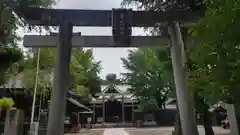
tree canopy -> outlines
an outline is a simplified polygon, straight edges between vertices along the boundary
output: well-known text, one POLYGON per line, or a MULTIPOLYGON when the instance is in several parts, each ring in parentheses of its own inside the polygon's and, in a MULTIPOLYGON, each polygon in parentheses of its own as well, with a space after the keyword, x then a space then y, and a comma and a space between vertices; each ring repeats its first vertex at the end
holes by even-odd
MULTIPOLYGON (((99 73, 101 69, 100 62, 95 61, 92 55, 92 51, 90 49, 86 50, 80 49, 73 49, 72 51, 70 67, 71 83, 71 89, 76 92, 80 96, 81 96, 83 101, 87 101, 90 100, 91 96, 100 91, 100 81, 99 73)), ((53 71, 56 59, 56 49, 48 48, 44 48, 39 51, 40 55, 39 69, 38 82, 38 86, 37 90, 38 94, 41 92, 45 94, 49 94, 49 90, 50 92, 52 88, 53 75, 53 71)), ((13 77, 20 74, 22 80, 27 92, 32 95, 35 84, 35 80, 37 67, 37 60, 38 52, 31 50, 27 52, 26 57, 20 61, 15 63, 10 69, 13 77)))
POLYGON ((23 59, 23 54, 22 50, 18 47, 19 42, 21 39, 17 33, 17 30, 21 28, 23 29, 27 26, 25 22, 20 17, 15 14, 17 13, 12 10, 19 9, 24 9, 24 8, 32 6, 37 7, 50 7, 54 4, 54 0, 43 0, 45 1, 39 0, 18 0, 13 2, 9 0, 10 1, 2 2, 0 4, 0 47, 1 45, 0 52, 1 54, 0 59, 0 63, 1 67, 0 68, 0 72, 2 75, 0 78, 0 85, 4 84, 9 78, 8 77, 8 73, 9 73, 8 69, 13 63, 23 59))
POLYGON ((146 111, 153 110, 157 108, 162 108, 167 96, 169 89, 165 83, 164 77, 162 73, 163 71, 163 63, 161 63, 158 59, 154 50, 146 48, 142 48, 134 50, 129 50, 129 54, 128 54, 127 58, 121 58, 122 61, 124 66, 128 71, 128 73, 123 73, 125 81, 127 84, 131 85, 131 89, 128 90, 133 93, 139 98, 140 102, 140 107, 144 107, 142 109, 146 111))
POLYGON ((117 75, 113 73, 110 73, 106 75, 106 80, 110 82, 115 81, 117 79, 117 75))
POLYGON ((239 62, 238 58, 239 54, 239 38, 237 32, 240 29, 237 25, 240 19, 238 15, 239 6, 239 0, 220 1, 206 1, 206 11, 205 15, 197 24, 193 29, 190 29, 191 33, 201 39, 200 45, 193 47, 190 56, 194 64, 195 70, 191 71, 192 78, 192 82, 198 81, 198 85, 194 85, 202 90, 198 94, 209 104, 213 104, 219 101, 227 102, 231 102, 234 100, 234 95, 237 95, 239 86, 239 79, 238 75, 239 71, 239 62))
POLYGON ((12 45, 17 46, 18 41, 20 40, 19 35, 17 35, 17 29, 21 28, 25 28, 23 27, 27 25, 26 24, 20 17, 15 14, 21 9, 25 9, 27 7, 50 7, 56 2, 53 0, 17 0, 13 2, 12 2, 9 0, 8 2, 6 1, 5 3, 3 2, 0 3, 0 46, 5 46, 7 45, 14 46, 12 45), (13 12, 14 9, 16 12, 13 12))
POLYGON ((14 63, 19 60, 23 57, 22 51, 21 50, 17 48, 7 47, 2 46, 1 48, 0 46, 0 61, 1 65, 0 70, 1 75, 0 80, 0 85, 4 84, 7 79, 8 79, 8 75, 7 72, 8 68, 13 64, 11 63, 14 63))

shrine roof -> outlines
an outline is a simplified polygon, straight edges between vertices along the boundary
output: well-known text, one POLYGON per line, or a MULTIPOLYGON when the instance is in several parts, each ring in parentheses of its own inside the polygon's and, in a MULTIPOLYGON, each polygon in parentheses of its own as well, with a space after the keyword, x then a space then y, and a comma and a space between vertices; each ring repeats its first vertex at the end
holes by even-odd
POLYGON ((120 84, 114 85, 116 84, 113 84, 109 85, 101 85, 101 92, 103 93, 107 92, 107 88, 109 88, 109 86, 113 86, 118 92, 119 93, 126 93, 127 92, 130 87, 131 89, 131 86, 126 84, 120 84))

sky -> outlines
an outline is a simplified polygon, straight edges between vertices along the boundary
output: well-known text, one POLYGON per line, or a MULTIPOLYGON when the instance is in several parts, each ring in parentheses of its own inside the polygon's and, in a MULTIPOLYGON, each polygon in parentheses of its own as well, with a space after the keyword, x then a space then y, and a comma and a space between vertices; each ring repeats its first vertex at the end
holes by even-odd
MULTIPOLYGON (((120 73, 126 72, 127 71, 123 68, 122 63, 120 59, 122 57, 126 57, 128 53, 127 50, 132 49, 130 48, 93 48, 93 54, 94 56, 97 61, 101 61, 102 69, 101 73, 100 74, 101 78, 105 78, 106 74, 111 73, 116 73, 119 77, 120 73)), ((121 0, 57 0, 57 5, 53 8, 70 9, 106 9, 110 10, 113 8, 120 8, 121 0)), ((97 27, 93 28, 89 27, 80 27, 82 28, 77 27, 79 28, 74 28, 73 32, 81 32, 83 36, 84 35, 111 35, 111 27, 97 27)), ((137 29, 133 29, 133 35, 143 35, 144 33, 142 29, 136 28, 137 29)))

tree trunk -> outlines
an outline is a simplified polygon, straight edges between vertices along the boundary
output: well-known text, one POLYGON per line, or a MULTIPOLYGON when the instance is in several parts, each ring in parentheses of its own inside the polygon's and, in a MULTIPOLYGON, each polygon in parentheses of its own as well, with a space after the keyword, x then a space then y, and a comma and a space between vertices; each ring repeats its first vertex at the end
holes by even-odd
POLYGON ((178 104, 176 104, 177 111, 176 116, 175 130, 175 132, 176 134, 174 135, 182 135, 181 120, 180 121, 179 109, 178 104))
POLYGON ((203 122, 205 131, 205 135, 215 135, 213 130, 212 127, 212 120, 211 113, 207 110, 206 109, 203 113, 203 122))
POLYGON ((160 97, 159 98, 159 94, 156 94, 155 99, 156 99, 158 108, 164 109, 162 108, 164 108, 164 104, 165 100, 160 97))

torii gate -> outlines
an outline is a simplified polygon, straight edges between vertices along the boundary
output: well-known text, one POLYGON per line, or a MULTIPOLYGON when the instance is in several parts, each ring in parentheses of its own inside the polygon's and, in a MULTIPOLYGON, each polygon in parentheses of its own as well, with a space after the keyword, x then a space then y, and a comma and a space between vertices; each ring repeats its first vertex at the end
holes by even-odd
MULTIPOLYGON (((162 45, 169 46, 169 40, 167 35, 160 36, 131 36, 131 27, 155 27, 157 23, 163 23, 168 24, 168 31, 170 36, 171 46, 171 55, 174 72, 174 79, 176 87, 177 98, 179 107, 182 130, 184 135, 198 135, 195 117, 193 110, 193 106, 187 86, 187 74, 185 60, 184 44, 182 38, 179 22, 183 24, 193 21, 201 16, 203 12, 183 11, 166 11, 162 12, 152 11, 133 11, 124 9, 104 10, 76 10, 54 9, 29 8, 24 11, 24 17, 30 25, 53 26, 60 26, 59 31, 59 36, 55 35, 48 36, 46 35, 42 36, 36 35, 25 35, 23 43, 25 47, 57 47, 57 56, 51 100, 47 135, 63 135, 64 127, 63 121, 65 116, 66 96, 67 91, 69 88, 69 66, 71 51, 71 47, 139 47, 146 46, 148 47, 162 45), (113 36, 94 36, 72 35, 73 26, 113 26, 113 36)), ((188 42, 193 42, 192 40, 188 40, 188 42)))

